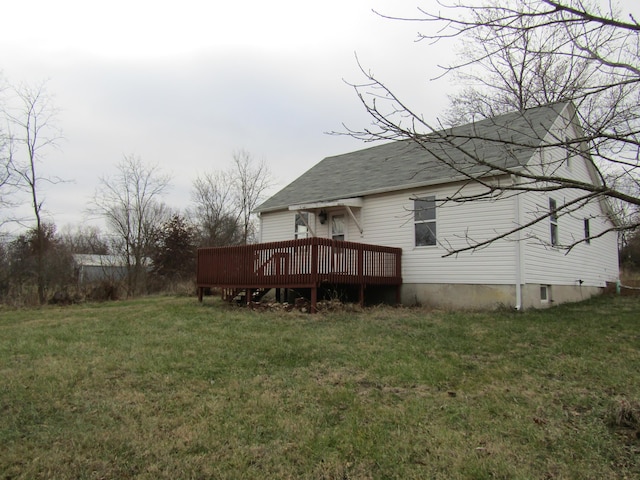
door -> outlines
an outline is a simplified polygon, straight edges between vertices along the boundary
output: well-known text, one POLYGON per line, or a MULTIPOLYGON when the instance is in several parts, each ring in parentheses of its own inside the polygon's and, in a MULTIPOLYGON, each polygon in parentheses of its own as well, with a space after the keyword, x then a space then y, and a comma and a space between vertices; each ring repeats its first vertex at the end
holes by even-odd
MULTIPOLYGON (((346 241, 346 218, 344 214, 336 214, 331 216, 331 236, 332 240, 341 241, 346 241)), ((332 263, 332 273, 348 273, 348 269, 344 252, 342 247, 337 247, 333 246, 332 263)))

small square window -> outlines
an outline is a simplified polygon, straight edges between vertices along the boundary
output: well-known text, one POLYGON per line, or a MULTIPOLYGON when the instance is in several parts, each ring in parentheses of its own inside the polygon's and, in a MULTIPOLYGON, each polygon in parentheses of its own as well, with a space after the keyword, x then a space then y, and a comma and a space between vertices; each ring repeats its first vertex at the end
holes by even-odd
POLYGON ((540 288, 540 299, 542 303, 548 303, 549 299, 549 290, 548 286, 544 285, 543 284, 540 288))

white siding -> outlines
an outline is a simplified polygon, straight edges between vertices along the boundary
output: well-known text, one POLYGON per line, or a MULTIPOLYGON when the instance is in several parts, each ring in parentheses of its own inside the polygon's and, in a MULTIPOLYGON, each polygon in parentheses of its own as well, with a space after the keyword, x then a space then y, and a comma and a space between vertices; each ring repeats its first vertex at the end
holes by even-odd
POLYGON ((295 212, 285 210, 276 212, 264 213, 261 214, 261 224, 262 228, 261 235, 261 242, 265 243, 269 242, 289 240, 294 239, 295 229, 295 212))
MULTIPOLYGON (((406 283, 513 284, 517 280, 514 266, 516 244, 508 240, 498 241, 481 250, 444 258, 448 248, 464 247, 471 241, 482 241, 512 228, 515 208, 513 198, 482 202, 452 203, 436 207, 436 226, 439 246, 414 247, 413 197, 435 195, 437 200, 452 196, 461 185, 449 185, 429 189, 409 190, 364 198, 363 207, 352 209, 363 230, 362 234, 345 210, 333 209, 328 213, 345 213, 347 221, 347 240, 366 243, 399 247, 403 249, 403 278, 406 283)), ((293 239, 294 212, 281 211, 262 214, 262 242, 293 239)), ((329 237, 329 221, 325 225, 315 224, 316 235, 322 237, 329 237)), ((465 187, 464 192, 470 194, 480 192, 479 187, 465 187)))
MULTIPOLYGON (((615 233, 611 232, 600 238, 594 238, 589 244, 583 243, 577 245, 567 253, 566 249, 555 248, 550 245, 550 219, 545 217, 542 221, 523 232, 524 246, 524 260, 525 283, 536 284, 590 286, 602 287, 607 282, 615 282, 618 277, 617 239, 615 233)), ((584 218, 590 218, 590 235, 595 236, 612 226, 612 222, 606 215, 599 201, 593 201, 573 212, 559 216, 557 221, 560 246, 569 245, 584 239, 584 218)), ((546 214, 549 210, 549 198, 555 199, 558 207, 583 195, 580 191, 567 189, 546 193, 536 193, 530 192, 522 196, 522 223, 525 224, 541 214, 546 214)), ((561 147, 554 151, 545 151, 541 164, 550 164, 557 169, 557 175, 570 177, 586 182, 593 181, 585 158, 578 156, 572 156, 570 169, 564 161, 566 153, 561 147)), ((573 129, 560 126, 559 130, 566 135, 575 135, 573 129)), ((532 162, 532 166, 540 163, 537 155, 532 162)), ((539 168, 535 166, 531 170, 535 171, 539 168)))
MULTIPOLYGON (((597 286, 604 286, 606 282, 615 282, 618 276, 617 242, 615 233, 610 232, 599 238, 594 238, 589 244, 583 243, 576 245, 569 253, 564 249, 551 247, 548 243, 550 238, 550 223, 548 218, 524 232, 525 243, 524 256, 525 283, 597 286)), ((559 245, 570 244, 584 237, 584 218, 590 218, 590 231, 593 236, 611 227, 611 222, 604 217, 597 204, 591 204, 570 215, 561 215, 558 220, 559 245)), ((525 222, 533 217, 533 212, 544 206, 548 209, 548 195, 538 194, 528 194, 525 203, 525 222)), ((557 194, 558 206, 577 193, 565 190, 559 198, 557 194)))
MULTIPOLYGON (((367 198, 363 210, 366 243, 394 246, 403 248, 403 282, 408 283, 509 284, 515 283, 515 243, 507 240, 500 240, 480 250, 461 253, 455 256, 444 257, 450 249, 465 247, 471 243, 488 239, 513 228, 514 200, 506 198, 483 202, 449 203, 442 205, 438 201, 453 195, 458 190, 459 184, 428 189, 399 192, 367 198), (414 238, 413 197, 436 195, 436 234, 439 245, 415 247, 414 238)), ((465 194, 479 193, 480 188, 476 186, 464 188, 465 194)))

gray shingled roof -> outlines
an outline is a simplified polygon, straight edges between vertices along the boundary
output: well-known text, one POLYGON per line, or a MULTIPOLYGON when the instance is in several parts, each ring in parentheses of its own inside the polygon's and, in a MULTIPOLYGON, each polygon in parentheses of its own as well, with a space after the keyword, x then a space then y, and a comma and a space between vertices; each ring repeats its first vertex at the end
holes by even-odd
POLYGON ((396 141, 341 155, 327 157, 263 203, 255 211, 260 212, 283 209, 291 205, 321 202, 448 182, 465 177, 459 170, 475 175, 490 175, 498 172, 469 159, 465 152, 473 154, 474 158, 485 158, 492 163, 509 168, 517 168, 525 165, 567 103, 556 103, 519 112, 511 113, 442 131, 425 137, 420 144, 413 140, 396 141))

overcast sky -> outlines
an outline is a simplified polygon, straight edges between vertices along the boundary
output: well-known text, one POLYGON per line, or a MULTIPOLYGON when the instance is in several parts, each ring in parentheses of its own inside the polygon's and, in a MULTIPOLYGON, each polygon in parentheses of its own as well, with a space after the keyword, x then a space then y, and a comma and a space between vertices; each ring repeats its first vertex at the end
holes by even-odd
POLYGON ((232 2, 141 0, 113 0, 109 2, 74 0, 22 0, 3 3, 0 36, 0 70, 8 82, 37 84, 47 79, 47 89, 60 109, 57 123, 65 135, 58 151, 49 151, 39 167, 42 173, 58 175, 71 183, 47 187, 44 195, 47 218, 61 227, 83 221, 83 214, 101 176, 111 175, 124 155, 138 155, 144 163, 157 164, 172 177, 172 187, 164 201, 179 210, 188 207, 190 186, 198 174, 229 167, 233 152, 242 148, 269 165, 280 189, 323 158, 369 146, 351 138, 331 136, 324 133, 342 129, 342 123, 357 129, 371 124, 352 88, 344 82, 362 82, 355 58, 399 92, 417 104, 429 106, 426 114, 436 116, 447 105, 442 81, 436 87, 428 80, 436 73, 434 54, 424 45, 415 42, 418 25, 383 19, 371 12, 373 8, 393 15, 416 14, 416 0, 326 0, 319 2, 249 0, 232 2))
POLYGON ((233 152, 242 149, 268 164, 277 182, 272 194, 325 157, 370 146, 354 139, 325 133, 342 129, 343 123, 357 130, 371 123, 352 88, 344 82, 363 82, 355 58, 430 121, 441 115, 447 104, 448 80, 430 81, 438 72, 437 65, 453 55, 452 49, 442 45, 434 47, 415 41, 421 24, 384 19, 374 14, 372 9, 394 16, 417 16, 417 7, 435 0, 325 0, 317 3, 294 0, 238 0, 231 2, 196 0, 113 0, 106 2, 79 0, 22 0, 3 3, 0 36, 0 71, 10 84, 25 82, 34 85, 48 79, 47 89, 60 109, 57 124, 65 135, 59 150, 48 151, 39 171, 61 177, 71 182, 49 186, 44 193, 47 219, 60 227, 85 221, 83 215, 101 177, 112 175, 123 156, 137 155, 147 164, 155 164, 172 177, 172 188, 164 199, 167 204, 180 210, 189 206, 192 181, 200 174, 230 167, 233 152))

